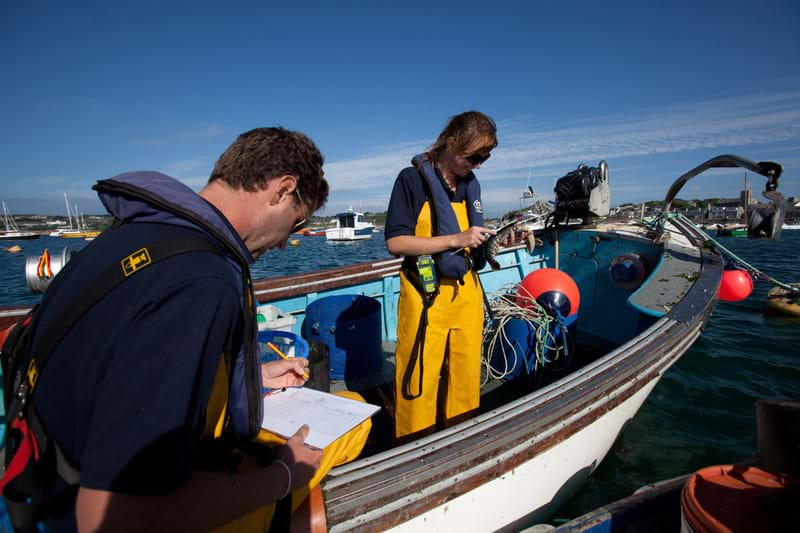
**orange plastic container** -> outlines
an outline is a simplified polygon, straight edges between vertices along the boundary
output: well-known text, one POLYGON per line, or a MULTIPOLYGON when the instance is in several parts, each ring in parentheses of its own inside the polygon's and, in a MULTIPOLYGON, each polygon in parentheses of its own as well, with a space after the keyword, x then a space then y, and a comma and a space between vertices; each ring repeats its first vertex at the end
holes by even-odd
POLYGON ((698 533, 715 532, 759 532, 800 531, 800 500, 800 485, 788 477, 772 474, 753 466, 735 465, 721 465, 699 469, 685 484, 681 494, 682 530, 698 533))

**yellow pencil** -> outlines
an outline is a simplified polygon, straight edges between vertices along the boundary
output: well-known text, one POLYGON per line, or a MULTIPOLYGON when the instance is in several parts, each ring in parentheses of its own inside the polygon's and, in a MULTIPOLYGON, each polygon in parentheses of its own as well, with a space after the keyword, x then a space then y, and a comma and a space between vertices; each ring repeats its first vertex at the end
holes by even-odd
MULTIPOLYGON (((285 360, 290 360, 290 358, 283 353, 278 347, 271 342, 267 342, 268 347, 275 351, 279 356, 285 360)), ((309 375, 305 372, 303 374, 303 378, 307 380, 309 379, 309 375)))

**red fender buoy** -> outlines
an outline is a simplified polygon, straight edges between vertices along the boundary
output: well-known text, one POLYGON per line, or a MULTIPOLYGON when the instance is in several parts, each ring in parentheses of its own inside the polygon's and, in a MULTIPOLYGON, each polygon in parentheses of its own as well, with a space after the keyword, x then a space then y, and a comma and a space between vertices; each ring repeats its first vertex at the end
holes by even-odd
POLYGON ((567 274, 559 270, 551 268, 544 268, 529 273, 521 282, 517 292, 520 297, 517 304, 527 308, 526 299, 533 299, 554 314, 556 310, 565 318, 577 314, 580 302, 580 295, 578 287, 574 280, 567 274))
POLYGON ((718 296, 720 300, 728 302, 737 302, 749 297, 753 290, 753 280, 747 271, 740 269, 730 269, 723 272, 722 280, 720 286, 718 296))

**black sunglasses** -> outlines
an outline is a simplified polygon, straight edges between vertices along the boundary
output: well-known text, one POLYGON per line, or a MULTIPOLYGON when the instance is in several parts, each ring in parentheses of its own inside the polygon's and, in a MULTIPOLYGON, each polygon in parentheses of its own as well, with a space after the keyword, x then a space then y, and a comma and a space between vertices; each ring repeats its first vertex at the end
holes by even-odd
POLYGON ((295 188, 294 192, 296 195, 300 205, 303 210, 304 218, 298 221, 292 226, 291 233, 296 233, 303 229, 308 224, 309 220, 308 221, 309 215, 307 209, 303 200, 298 190, 295 188))
POLYGON ((491 157, 491 153, 487 153, 486 155, 482 155, 477 153, 464 158, 473 165, 479 165, 485 162, 491 157))

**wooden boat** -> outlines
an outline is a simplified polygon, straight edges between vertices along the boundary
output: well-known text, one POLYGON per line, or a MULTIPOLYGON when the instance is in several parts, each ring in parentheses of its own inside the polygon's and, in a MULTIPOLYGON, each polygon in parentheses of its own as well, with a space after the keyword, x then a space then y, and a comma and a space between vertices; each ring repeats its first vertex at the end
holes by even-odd
MULTIPOLYGON (((470 419, 405 445, 392 447, 391 394, 394 371, 392 351, 396 336, 400 259, 389 259, 333 269, 257 281, 254 288, 257 299, 296 319, 291 331, 298 336, 308 332, 306 311, 310 304, 328 296, 365 295, 381 303, 378 326, 385 358, 378 369, 365 376, 333 383, 333 387, 361 391, 368 401, 385 407, 373 420, 373 432, 361 458, 332 470, 321 486, 324 506, 318 509, 331 531, 392 529, 410 531, 517 529, 547 518, 589 477, 662 376, 699 337, 713 310, 724 266, 717 251, 706 245, 706 235, 685 218, 669 215, 670 202, 685 181, 708 167, 740 165, 765 175, 779 167, 724 155, 684 174, 669 191, 663 215, 655 226, 608 222, 559 228, 556 241, 549 241, 547 232, 541 234, 544 244, 530 251, 520 244, 505 249, 496 257, 502 268, 479 273, 487 295, 505 295, 509 285, 540 269, 557 266, 578 284, 580 301, 571 361, 558 370, 542 370, 536 379, 490 380, 482 390, 480 413, 470 419), (614 273, 621 258, 641 264, 640 277, 621 281, 614 273)), ((24 309, 0 309, 0 328, 10 324, 24 309)), ((347 357, 361 349, 360 339, 352 345, 347 357)))
POLYGON ((368 221, 363 213, 353 211, 352 207, 345 211, 336 215, 336 226, 325 230, 326 239, 330 241, 349 241, 367 239, 371 238, 375 225, 368 221))

